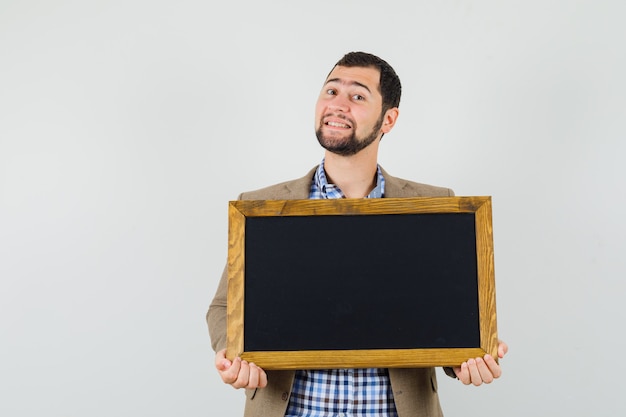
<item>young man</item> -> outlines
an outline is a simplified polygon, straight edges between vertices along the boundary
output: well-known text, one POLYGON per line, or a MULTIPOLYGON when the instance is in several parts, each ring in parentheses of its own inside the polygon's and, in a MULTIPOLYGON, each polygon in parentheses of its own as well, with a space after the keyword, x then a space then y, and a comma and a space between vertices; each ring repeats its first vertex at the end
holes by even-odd
MULTIPOLYGON (((320 144, 325 150, 324 160, 304 177, 240 195, 240 199, 375 198, 388 197, 453 196, 452 190, 413 182, 392 177, 377 164, 377 155, 382 136, 392 130, 398 117, 401 88, 400 80, 393 69, 383 60, 373 55, 361 52, 353 52, 345 55, 333 68, 326 79, 317 101, 315 119, 316 134, 320 144)), ((237 358, 232 362, 225 358, 226 336, 226 304, 227 278, 225 270, 207 316, 213 347, 216 351, 215 366, 224 382, 236 388, 246 388, 245 417, 337 416, 344 415, 367 416, 432 417, 442 415, 438 397, 435 370, 431 368, 401 369, 345 369, 286 371, 265 371, 256 365, 237 358)), ((446 369, 446 373, 459 379, 462 383, 478 385, 491 382, 501 375, 501 368, 489 354, 484 357, 470 359, 458 368, 446 369)), ((508 349, 506 344, 500 343, 497 355, 502 358, 508 349)))

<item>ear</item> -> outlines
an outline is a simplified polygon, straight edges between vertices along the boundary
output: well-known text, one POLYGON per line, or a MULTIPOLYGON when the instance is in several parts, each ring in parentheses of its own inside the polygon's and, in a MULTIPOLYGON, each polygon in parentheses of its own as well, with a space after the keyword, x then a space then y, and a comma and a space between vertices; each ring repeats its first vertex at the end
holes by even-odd
POLYGON ((381 132, 385 134, 391 131, 394 126, 399 115, 399 108, 395 107, 386 111, 386 112, 383 118, 383 122, 381 128, 381 132))

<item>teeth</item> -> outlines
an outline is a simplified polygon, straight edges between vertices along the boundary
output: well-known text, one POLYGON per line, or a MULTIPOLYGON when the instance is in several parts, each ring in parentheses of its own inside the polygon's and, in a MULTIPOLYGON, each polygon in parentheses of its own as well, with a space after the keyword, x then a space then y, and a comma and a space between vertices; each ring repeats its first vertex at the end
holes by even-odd
POLYGON ((334 127, 348 128, 349 127, 348 125, 336 122, 328 122, 327 125, 334 127))

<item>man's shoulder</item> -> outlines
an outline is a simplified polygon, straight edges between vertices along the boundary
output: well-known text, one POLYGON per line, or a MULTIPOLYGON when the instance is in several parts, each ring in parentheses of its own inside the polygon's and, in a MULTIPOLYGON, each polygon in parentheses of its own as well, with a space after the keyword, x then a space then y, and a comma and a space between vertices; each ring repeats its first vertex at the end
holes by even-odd
POLYGON ((239 199, 244 200, 270 200, 293 199, 307 199, 309 195, 312 179, 317 166, 308 172, 305 176, 265 187, 255 190, 247 191, 240 194, 239 199))
POLYGON ((454 196, 454 192, 452 189, 445 187, 426 184, 391 176, 383 170, 383 174, 385 179, 385 196, 391 198, 414 197, 447 197, 454 196))
MULTIPOLYGON (((312 180, 317 166, 312 169, 303 177, 283 182, 258 189, 244 192, 239 195, 239 200, 272 200, 295 199, 308 199, 312 180)), ((391 198, 422 197, 443 197, 454 196, 453 190, 449 188, 421 183, 392 176, 381 168, 385 179, 385 197, 391 198)))

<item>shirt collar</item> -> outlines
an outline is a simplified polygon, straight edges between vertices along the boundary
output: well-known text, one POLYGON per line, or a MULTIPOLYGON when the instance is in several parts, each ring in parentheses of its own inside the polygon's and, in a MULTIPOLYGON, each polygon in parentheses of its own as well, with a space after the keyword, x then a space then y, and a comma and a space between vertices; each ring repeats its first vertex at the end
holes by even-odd
MULTIPOLYGON (((329 183, 325 173, 324 164, 325 160, 323 158, 315 173, 314 178, 314 182, 321 194, 323 198, 345 198, 345 196, 339 187, 334 184, 329 183)), ((380 198, 384 197, 385 180, 379 165, 377 165, 376 187, 365 197, 367 198, 380 198)))

